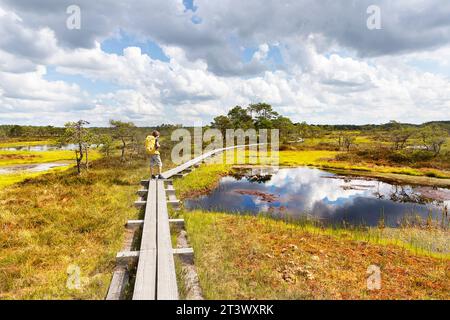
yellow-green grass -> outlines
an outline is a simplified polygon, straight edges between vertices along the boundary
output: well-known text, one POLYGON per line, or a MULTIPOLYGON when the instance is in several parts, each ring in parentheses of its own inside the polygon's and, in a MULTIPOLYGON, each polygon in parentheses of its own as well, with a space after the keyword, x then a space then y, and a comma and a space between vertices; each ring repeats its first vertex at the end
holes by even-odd
POLYGON ((366 172, 388 174, 386 173, 414 176, 433 177, 443 179, 450 179, 450 172, 441 170, 426 168, 421 168, 419 169, 408 167, 380 166, 368 163, 355 164, 344 161, 338 161, 334 160, 335 156, 340 152, 328 151, 280 151, 280 165, 283 166, 302 166, 301 165, 314 166, 326 169, 330 169, 349 170, 361 172, 362 175, 366 172))
MULTIPOLYGON (((414 146, 414 145, 419 146, 423 146, 424 144, 423 140, 420 138, 411 138, 408 142, 408 144, 414 146)), ((445 142, 442 146, 441 148, 441 152, 443 153, 450 150, 450 136, 446 138, 445 137, 445 142)))
MULTIPOLYGON (((325 169, 356 171, 362 175, 369 175, 373 176, 377 173, 386 177, 390 174, 406 175, 416 177, 426 177, 442 179, 450 179, 450 172, 442 170, 427 168, 419 168, 386 166, 381 166, 369 163, 362 163, 356 164, 345 161, 338 161, 334 158, 341 152, 324 150, 304 150, 300 151, 279 151, 279 165, 292 167, 299 166, 312 166, 325 169)), ((228 163, 239 165, 259 165, 267 163, 270 164, 271 156, 270 152, 241 151, 243 150, 234 153, 231 157, 232 161, 228 161, 228 163), (244 155, 239 160, 238 154, 244 155)), ((219 163, 225 163, 226 155, 219 159, 219 163)))
POLYGON ((3 166, 19 164, 25 164, 42 163, 59 161, 68 160, 75 160, 75 155, 73 151, 59 150, 57 151, 34 152, 30 151, 0 151, 0 166, 3 166))
POLYGON ((280 165, 285 166, 320 166, 328 163, 329 161, 334 159, 339 152, 331 151, 311 151, 280 151, 279 154, 280 161, 280 165))
POLYGON ((102 159, 93 163, 91 170, 78 176, 74 169, 63 172, 49 173, 0 190, 0 299, 104 299, 107 291, 115 264, 115 255, 122 247, 125 234, 124 225, 127 220, 140 218, 139 212, 132 206, 139 180, 147 174, 146 162, 128 162, 124 164, 116 159, 102 159), (80 269, 81 289, 71 289, 66 286, 68 279, 67 269, 72 270, 80 269))
POLYGON ((208 165, 204 164, 199 167, 195 172, 188 175, 181 179, 174 180, 174 187, 177 193, 177 196, 182 199, 188 196, 193 196, 197 194, 201 194, 206 192, 210 190, 216 186, 220 178, 230 172, 232 167, 231 165, 221 164, 210 164, 208 165))
MULTIPOLYGON (((324 137, 314 138, 307 138, 301 143, 296 146, 303 147, 314 147, 319 145, 323 143, 330 144, 338 145, 338 139, 337 132, 333 132, 333 133, 322 136, 324 137)), ((370 136, 362 135, 358 132, 354 131, 356 132, 347 132, 352 135, 356 137, 354 143, 359 144, 368 144, 379 143, 378 141, 374 141, 372 137, 370 136)))
POLYGON ((441 152, 449 152, 450 150, 450 137, 448 137, 442 147, 441 152))
POLYGON ((24 180, 34 178, 47 173, 52 172, 59 172, 64 171, 69 169, 74 166, 72 165, 66 165, 68 166, 56 167, 46 171, 40 172, 34 172, 32 173, 26 172, 7 174, 0 175, 0 189, 4 188, 11 185, 24 181, 24 180))
POLYGON ((52 145, 56 144, 56 141, 54 140, 48 140, 28 141, 23 141, 11 140, 13 141, 0 142, 0 148, 5 148, 9 147, 13 148, 14 147, 29 146, 48 145, 52 145))
MULTIPOLYGON (((279 151, 279 166, 313 166, 328 169, 348 170, 361 172, 363 174, 366 172, 372 173, 397 174, 415 176, 431 177, 445 179, 450 179, 450 172, 446 171, 429 168, 413 168, 405 166, 382 166, 369 163, 361 163, 357 164, 346 161, 338 161, 334 158, 342 152, 323 150, 303 150, 299 151, 279 151)), ((226 163, 234 165, 254 165, 271 164, 271 152, 265 152, 245 151, 239 150, 234 153, 228 151, 222 158, 222 156, 215 162, 222 163, 226 163), (227 158, 227 154, 231 154, 231 158, 227 158)))
POLYGON ((450 265, 448 259, 415 254, 400 243, 395 245, 387 240, 373 236, 353 233, 347 231, 325 230, 315 227, 283 222, 267 218, 195 211, 185 214, 186 228, 195 253, 195 263, 205 299, 449 299, 450 285, 450 265), (372 265, 377 265, 381 270, 381 290, 367 290, 367 268, 372 265))
MULTIPOLYGON (((63 171, 75 166, 75 155, 73 151, 64 151, 27 152, 29 151, 0 151, 0 167, 5 167, 18 165, 22 165, 44 163, 54 162, 63 163, 67 163, 67 166, 54 168, 41 172, 18 172, 7 174, 0 174, 0 188, 2 188, 25 180, 31 178, 39 176, 47 172, 54 171, 63 171)), ((91 150, 89 154, 89 160, 94 161, 101 158, 101 154, 95 150, 91 150)))
POLYGON ((317 166, 328 163, 330 161, 334 161, 335 156, 340 153, 335 151, 319 150, 287 151, 272 152, 268 151, 258 151, 237 149, 239 150, 229 151, 216 157, 213 163, 220 164, 224 163, 234 165, 272 165, 270 164, 286 166, 317 166))
MULTIPOLYGON (((55 151, 36 152, 24 151, 0 151, 0 166, 6 166, 20 164, 27 164, 44 163, 62 161, 75 161, 75 155, 74 151, 64 150, 59 150, 55 151)), ((95 160, 100 157, 100 153, 95 150, 91 150, 89 154, 89 160, 95 160)))
MULTIPOLYGON (((364 163, 356 164, 345 161, 338 161, 334 158, 341 152, 324 150, 304 150, 300 151, 279 151, 279 166, 313 166, 328 169, 350 170, 359 172, 403 174, 402 175, 431 177, 445 179, 450 179, 450 172, 442 170, 427 168, 419 168, 419 169, 408 167, 381 166, 369 163, 364 163)), ((230 163, 242 165, 249 164, 261 165, 271 157, 270 152, 238 151, 234 155, 234 160, 230 163), (239 162, 237 154, 239 153, 244 155, 239 162)), ((222 158, 225 159, 226 155, 222 158)))

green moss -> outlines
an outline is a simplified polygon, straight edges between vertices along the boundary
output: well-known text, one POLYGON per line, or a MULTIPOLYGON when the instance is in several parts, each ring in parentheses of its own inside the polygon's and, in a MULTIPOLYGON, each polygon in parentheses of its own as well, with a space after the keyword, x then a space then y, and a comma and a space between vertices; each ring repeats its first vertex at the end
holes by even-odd
POLYGON ((29 141, 20 141, 12 140, 14 141, 5 142, 1 142, 0 144, 0 148, 4 148, 9 147, 13 148, 14 147, 30 146, 49 145, 55 145, 57 141, 53 140, 49 140, 29 141))
POLYGON ((174 187, 177 193, 178 198, 182 199, 189 195, 190 196, 197 194, 203 193, 208 191, 215 187, 221 177, 229 173, 232 167, 230 165, 218 164, 212 164, 208 165, 204 164, 199 167, 195 172, 188 175, 181 179, 176 179, 174 182, 174 187))

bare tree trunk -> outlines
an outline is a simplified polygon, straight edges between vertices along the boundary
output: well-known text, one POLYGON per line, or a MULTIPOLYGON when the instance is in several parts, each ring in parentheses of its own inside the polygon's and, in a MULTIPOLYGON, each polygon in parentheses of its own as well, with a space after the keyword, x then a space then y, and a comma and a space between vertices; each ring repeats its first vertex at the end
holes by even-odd
POLYGON ((122 141, 121 156, 121 161, 124 162, 125 160, 125 153, 126 143, 124 139, 122 137, 122 141))
POLYGON ((79 151, 77 150, 75 150, 76 157, 77 169, 78 174, 81 174, 80 161, 79 155, 79 151))
POLYGON ((86 170, 89 170, 89 166, 88 155, 88 148, 85 148, 86 159, 85 160, 86 170))
POLYGON ((76 151, 77 170, 79 175, 81 174, 81 164, 83 157, 83 149, 81 144, 79 144, 79 149, 80 150, 76 151))
POLYGON ((131 144, 132 146, 130 158, 133 159, 134 154, 135 152, 135 148, 134 137, 132 137, 131 144))

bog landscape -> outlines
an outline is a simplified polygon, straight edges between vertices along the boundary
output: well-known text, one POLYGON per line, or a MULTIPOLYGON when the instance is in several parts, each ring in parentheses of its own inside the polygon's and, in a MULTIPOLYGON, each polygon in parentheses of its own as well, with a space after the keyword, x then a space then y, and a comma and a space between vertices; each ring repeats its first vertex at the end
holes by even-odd
MULTIPOLYGON (((169 219, 184 219, 184 225, 171 224, 173 248, 189 245, 195 256, 191 259, 174 256, 179 293, 182 298, 201 296, 206 299, 407 299, 449 298, 449 255, 450 153, 449 122, 437 122, 415 125, 392 122, 382 125, 348 126, 296 123, 276 113, 269 104, 260 103, 246 107, 234 107, 225 115, 216 117, 208 128, 279 128, 279 166, 260 165, 266 155, 259 151, 257 164, 248 164, 253 150, 244 149, 224 151, 246 154, 243 162, 226 163, 224 154, 216 155, 214 160, 206 160, 190 173, 174 178, 172 184, 181 205, 169 210, 169 219), (368 290, 367 283, 369 265, 382 269, 382 287, 378 290, 368 290)), ((68 123, 65 128, 24 126, 2 126, 1 171, 1 295, 7 299, 73 298, 78 299, 104 299, 107 295, 113 272, 117 268, 116 255, 127 246, 139 250, 140 230, 126 229, 127 221, 143 219, 144 210, 135 207, 134 202, 140 181, 149 177, 148 160, 143 141, 154 128, 140 128, 131 123, 112 121, 110 127, 87 129, 83 123, 68 123), (75 289, 67 286, 69 266, 76 266, 81 275, 75 289)), ((171 141, 172 134, 179 126, 163 125, 157 128, 161 133, 161 153, 166 170, 177 166, 169 161, 171 149, 180 141, 171 141)), ((123 297, 132 297, 133 285, 130 280, 123 297)), ((133 279, 136 266, 130 261, 127 269, 133 279)))
MULTIPOLYGON (((15 300, 83 300, 109 300, 97 304, 116 314, 134 312, 140 306, 152 314, 208 317, 248 314, 281 318, 310 304, 318 314, 331 309, 337 314, 346 300, 450 300, 450 2, 446 0, 244 0, 127 0, 121 1, 99 0, 0 0, 0 298, 3 307, 15 300), (342 300, 336 306, 320 308, 312 300, 342 300)), ((15 311, 30 310, 13 305, 15 311)), ((369 310, 387 312, 383 307, 369 310)))

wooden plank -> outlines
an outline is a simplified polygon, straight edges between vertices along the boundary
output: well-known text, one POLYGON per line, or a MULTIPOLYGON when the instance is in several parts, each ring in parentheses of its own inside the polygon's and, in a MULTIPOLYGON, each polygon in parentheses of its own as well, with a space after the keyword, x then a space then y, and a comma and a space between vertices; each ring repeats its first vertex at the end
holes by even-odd
POLYGON ((156 300, 156 289, 155 285, 156 281, 156 259, 157 261, 156 249, 148 249, 141 253, 139 258, 138 269, 136 275, 136 279, 135 283, 133 296, 133 300, 156 300))
POLYGON ((113 275, 107 295, 106 300, 119 300, 123 299, 123 296, 125 287, 129 280, 129 273, 127 269, 125 268, 119 268, 115 271, 114 271, 113 275))
POLYGON ((228 147, 214 150, 205 153, 200 156, 190 160, 183 164, 165 172, 161 175, 166 179, 168 179, 175 175, 176 175, 185 170, 200 163, 204 160, 212 156, 228 150, 236 149, 254 146, 261 145, 261 144, 256 143, 258 144, 241 145, 228 147))
POLYGON ((139 251, 123 251, 125 252, 121 252, 117 253, 116 258, 116 263, 119 265, 125 265, 131 262, 136 261, 139 257, 139 251))
POLYGON ((135 201, 134 204, 136 208, 141 208, 145 207, 147 203, 146 201, 138 200, 139 201, 135 201))
POLYGON ((182 225, 184 225, 185 221, 184 219, 169 219, 169 224, 182 225))
POLYGON ((157 185, 155 180, 151 180, 149 184, 149 191, 147 199, 148 205, 146 206, 139 258, 133 296, 133 300, 155 300, 156 298, 157 247, 157 231, 156 227, 157 223, 157 204, 156 199, 157 185))
POLYGON ((142 226, 144 224, 144 220, 128 220, 126 226, 128 228, 133 228, 142 226))
POLYGON ((178 291, 175 268, 170 232, 169 222, 164 184, 162 181, 158 181, 158 204, 157 211, 158 215, 157 222, 157 241, 158 247, 157 270, 157 300, 178 300, 178 291))
POLYGON ((148 194, 148 190, 146 189, 142 189, 137 191, 137 195, 139 195, 141 197, 146 197, 148 194))
POLYGON ((174 189, 173 185, 169 184, 166 186, 166 193, 171 193, 175 192, 175 187, 174 189))
POLYGON ((192 248, 177 248, 173 249, 173 254, 178 255, 190 255, 194 253, 194 252, 192 248))
POLYGON ((149 180, 141 180, 140 182, 141 186, 146 187, 144 188, 148 188, 149 184, 149 180))
POLYGON ((171 196, 175 196, 176 198, 176 191, 173 189, 166 189, 166 193, 169 197, 170 198, 171 196))

